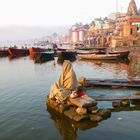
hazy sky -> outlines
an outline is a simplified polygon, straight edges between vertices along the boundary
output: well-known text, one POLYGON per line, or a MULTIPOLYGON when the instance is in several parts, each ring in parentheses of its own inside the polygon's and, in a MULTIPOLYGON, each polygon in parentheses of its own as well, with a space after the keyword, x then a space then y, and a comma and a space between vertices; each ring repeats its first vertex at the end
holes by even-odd
MULTIPOLYGON (((0 0, 0 46, 2 41, 4 44, 10 41, 23 40, 42 37, 43 36, 49 35, 55 32, 59 34, 68 34, 68 29, 69 29, 71 25, 75 24, 77 22, 81 22, 85 24, 87 23, 91 23, 94 18, 101 17, 109 16, 110 13, 115 12, 116 12, 116 2, 117 0, 0 0)), ((120 12, 126 12, 130 0, 118 0, 118 10, 120 12)), ((135 0, 138 8, 140 8, 140 0, 135 0)))
MULTIPOLYGON (((116 0, 0 0, 0 27, 7 26, 18 26, 23 26, 21 25, 28 26, 32 26, 32 25, 37 26, 41 26, 60 25, 71 25, 77 22, 90 23, 94 18, 99 17, 103 17, 107 16, 111 13, 116 11, 116 0)), ((122 11, 127 11, 128 3, 129 5, 130 0, 118 0, 119 4, 118 9, 120 12, 122 6, 122 11)), ((135 0, 139 9, 140 6, 140 0, 135 0)))

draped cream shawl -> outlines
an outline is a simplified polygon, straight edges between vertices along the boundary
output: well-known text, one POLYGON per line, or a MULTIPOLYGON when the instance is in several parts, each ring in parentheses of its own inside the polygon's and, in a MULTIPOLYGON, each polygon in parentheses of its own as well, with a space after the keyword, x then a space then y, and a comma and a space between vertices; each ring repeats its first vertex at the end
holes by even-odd
POLYGON ((60 78, 51 86, 49 97, 50 99, 55 97, 59 92, 60 94, 60 90, 65 89, 67 89, 71 91, 76 90, 76 89, 78 86, 76 75, 74 71, 73 72, 72 63, 71 65, 70 61, 66 60, 63 62, 62 74, 61 72, 60 78))

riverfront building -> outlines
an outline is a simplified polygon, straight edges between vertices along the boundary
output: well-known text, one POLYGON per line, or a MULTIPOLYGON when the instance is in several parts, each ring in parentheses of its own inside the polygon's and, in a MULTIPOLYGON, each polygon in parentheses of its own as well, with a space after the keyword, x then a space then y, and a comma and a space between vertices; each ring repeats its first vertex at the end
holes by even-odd
POLYGON ((88 25, 83 25, 80 23, 78 23, 74 25, 69 29, 69 40, 71 44, 83 44, 84 42, 84 37, 86 34, 88 29, 88 25))
POLYGON ((131 0, 129 3, 128 8, 126 13, 114 13, 109 16, 109 18, 96 18, 90 23, 89 28, 85 37, 86 42, 88 46, 105 46, 105 45, 114 47, 124 45, 124 44, 128 46, 136 45, 140 45, 140 8, 138 11, 136 4, 134 0, 131 0))

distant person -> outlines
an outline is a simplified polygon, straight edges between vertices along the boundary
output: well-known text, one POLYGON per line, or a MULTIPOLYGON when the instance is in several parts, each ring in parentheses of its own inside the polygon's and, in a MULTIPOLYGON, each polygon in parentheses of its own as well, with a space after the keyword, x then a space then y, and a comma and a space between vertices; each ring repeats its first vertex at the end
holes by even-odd
POLYGON ((15 48, 16 50, 17 46, 15 44, 13 48, 15 48))
POLYGON ((60 103, 65 101, 70 97, 71 93, 76 91, 78 87, 78 84, 76 75, 72 67, 72 65, 70 61, 69 60, 65 60, 64 59, 63 64, 62 72, 59 79, 52 85, 50 90, 49 99, 56 99, 57 102, 61 102, 60 103))
POLYGON ((95 47, 97 42, 96 41, 96 37, 94 37, 94 42, 93 40, 94 46, 95 47))
POLYGON ((53 50, 57 50, 57 48, 58 48, 56 43, 54 43, 52 44, 53 50))

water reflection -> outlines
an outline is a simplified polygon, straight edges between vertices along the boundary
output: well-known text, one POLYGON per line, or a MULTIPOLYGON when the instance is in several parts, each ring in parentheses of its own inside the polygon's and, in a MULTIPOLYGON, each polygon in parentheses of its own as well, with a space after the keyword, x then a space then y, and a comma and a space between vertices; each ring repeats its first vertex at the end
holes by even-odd
POLYGON ((15 60, 21 58, 22 58, 26 59, 27 55, 9 55, 8 57, 9 61, 15 60))
POLYGON ((79 61, 87 62, 96 63, 101 63, 99 64, 104 63, 117 64, 118 64, 122 63, 127 65, 131 62, 130 61, 129 59, 122 60, 124 59, 116 60, 102 60, 104 61, 100 60, 88 60, 80 59, 78 58, 79 61))
MULTIPOLYGON (((61 66, 56 64, 57 58, 54 66, 53 61, 39 65, 34 64, 32 60, 31 62, 28 57, 21 57, 17 59, 12 59, 9 64, 8 57, 0 58, 0 62, 1 66, 0 71, 0 98, 1 96, 0 105, 1 106, 0 113, 0 131, 1 129, 0 138, 1 140, 8 139, 25 139, 38 140, 39 138, 44 139, 58 139, 60 138, 56 132, 56 130, 51 122, 53 121, 57 127, 61 134, 65 139, 112 139, 124 139, 124 137, 127 139, 139 139, 139 122, 140 111, 134 111, 130 112, 126 111, 117 113, 111 113, 113 114, 111 118, 107 120, 102 122, 101 125, 92 123, 89 121, 86 123, 75 123, 56 113, 49 112, 52 120, 50 122, 50 118, 46 112, 46 108, 44 104, 44 100, 49 91, 51 85, 59 76, 61 70, 61 66), (120 116, 124 118, 124 122, 118 123, 115 119, 120 116), (83 133, 79 130, 88 130, 83 133), (33 127, 37 129, 32 130, 28 130, 33 127), (48 132, 53 132, 53 137, 51 133, 45 133, 48 132), (17 115, 19 114, 22 118, 17 115)), ((76 73, 79 77, 83 76, 89 78, 115 78, 115 76, 120 70, 119 78, 123 78, 127 75, 127 71, 128 65, 121 63, 111 63, 105 62, 99 63, 91 62, 75 61, 73 63, 74 69, 76 73)), ((93 97, 101 95, 125 95, 132 94, 133 90, 127 89, 117 89, 95 88, 87 90, 88 94, 93 97)), ((107 108, 112 103, 106 102, 101 102, 99 107, 103 107, 107 108)), ((139 69, 137 66, 135 70, 139 69)), ((133 69, 133 65, 131 68, 133 69)))
POLYGON ((54 121, 55 127, 58 129, 64 140, 76 140, 77 136, 78 129, 84 131, 89 129, 94 128, 98 126, 98 123, 87 120, 79 122, 76 122, 69 119, 62 114, 59 113, 54 110, 48 106, 47 105, 47 110, 50 114, 50 118, 54 121))
POLYGON ((126 78, 127 74, 126 76, 127 72, 128 65, 127 63, 123 63, 115 61, 87 61, 83 60, 85 61, 78 60, 82 67, 83 64, 83 70, 85 70, 88 65, 88 72, 90 72, 91 67, 92 69, 91 73, 94 73, 93 77, 90 77, 84 76, 86 73, 83 75, 84 77, 89 78, 112 78, 119 79, 119 78, 121 79, 126 78), (102 73, 106 73, 105 75, 102 73))
POLYGON ((130 59, 130 63, 128 67, 128 78, 131 79, 136 79, 134 78, 139 79, 140 79, 140 55, 136 54, 138 55, 132 55, 130 59))
POLYGON ((34 54, 30 54, 29 56, 30 60, 34 60, 34 56, 36 56, 34 54))

